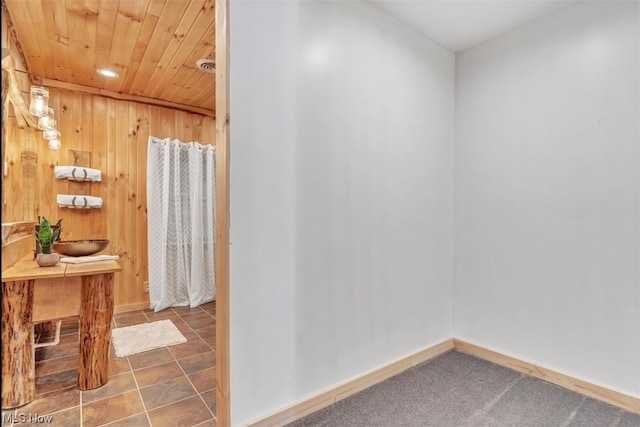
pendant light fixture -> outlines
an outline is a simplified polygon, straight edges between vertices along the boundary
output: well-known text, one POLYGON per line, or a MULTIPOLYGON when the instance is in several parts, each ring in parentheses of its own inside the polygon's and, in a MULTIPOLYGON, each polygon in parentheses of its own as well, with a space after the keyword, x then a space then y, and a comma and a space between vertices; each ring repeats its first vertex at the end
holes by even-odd
POLYGON ((49 92, 46 88, 39 86, 32 86, 30 93, 30 106, 29 110, 30 114, 37 117, 41 117, 47 115, 48 111, 49 92))
POLYGON ((38 128, 43 131, 48 130, 56 129, 57 123, 54 117, 54 110, 49 107, 46 115, 39 118, 38 123, 38 128))
POLYGON ((61 142, 59 138, 55 139, 50 139, 48 142, 49 148, 52 149, 57 150, 61 148, 61 142))
POLYGON ((43 133, 43 138, 48 141, 48 145, 50 149, 61 149, 61 134, 57 127, 57 122, 54 117, 54 112, 53 108, 48 107, 49 95, 49 91, 45 88, 41 86, 32 86, 30 92, 30 104, 29 111, 31 115, 39 117, 37 126, 43 133))

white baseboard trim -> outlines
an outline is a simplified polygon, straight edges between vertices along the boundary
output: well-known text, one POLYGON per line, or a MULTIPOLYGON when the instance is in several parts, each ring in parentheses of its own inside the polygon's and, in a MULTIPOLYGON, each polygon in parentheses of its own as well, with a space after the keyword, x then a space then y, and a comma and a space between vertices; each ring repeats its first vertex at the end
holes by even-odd
POLYGON ((457 339, 453 339, 455 349, 463 353, 469 354, 494 363, 514 370, 536 378, 538 378, 592 398, 614 405, 635 413, 640 413, 640 398, 629 395, 564 374, 552 370, 532 363, 528 362, 473 344, 457 339))
POLYGON ((248 423, 247 427, 280 427, 297 420, 402 372, 411 367, 435 357, 452 349, 468 354, 549 382, 565 388, 611 404, 632 412, 640 414, 640 399, 614 390, 582 380, 509 356, 497 352, 459 339, 452 338, 369 372, 361 376, 324 391, 304 400, 281 409, 271 414, 248 423))
POLYGON ((381 367, 349 381, 304 400, 284 408, 264 417, 248 423, 247 426, 254 427, 283 426, 312 413, 398 374, 418 364, 433 358, 443 353, 453 349, 453 339, 449 339, 440 343, 381 367))

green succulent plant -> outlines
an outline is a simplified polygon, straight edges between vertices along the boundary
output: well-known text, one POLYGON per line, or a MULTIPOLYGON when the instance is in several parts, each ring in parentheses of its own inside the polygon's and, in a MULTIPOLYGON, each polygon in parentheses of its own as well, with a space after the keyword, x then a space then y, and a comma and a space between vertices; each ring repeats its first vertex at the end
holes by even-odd
POLYGON ((39 244, 43 254, 50 254, 52 249, 53 243, 57 241, 59 237, 61 229, 60 224, 61 220, 56 224, 57 226, 56 228, 52 227, 51 223, 43 216, 40 223, 36 229, 35 237, 39 244))

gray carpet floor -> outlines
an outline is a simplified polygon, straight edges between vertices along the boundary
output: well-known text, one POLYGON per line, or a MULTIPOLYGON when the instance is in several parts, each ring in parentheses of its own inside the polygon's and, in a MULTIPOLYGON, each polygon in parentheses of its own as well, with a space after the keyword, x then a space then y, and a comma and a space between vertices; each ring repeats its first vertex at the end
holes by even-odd
POLYGON ((633 413, 481 359, 455 351, 451 351, 423 363, 295 422, 288 425, 292 427, 313 426, 351 427, 386 426, 481 427, 557 427, 640 427, 640 415, 633 413))

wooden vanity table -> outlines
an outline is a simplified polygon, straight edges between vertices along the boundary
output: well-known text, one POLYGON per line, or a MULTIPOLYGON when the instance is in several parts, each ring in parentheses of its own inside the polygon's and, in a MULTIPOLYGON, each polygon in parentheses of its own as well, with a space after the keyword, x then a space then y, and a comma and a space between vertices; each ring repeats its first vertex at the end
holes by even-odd
POLYGON ((76 264, 59 263, 52 267, 38 267, 31 253, 2 272, 2 409, 24 406, 35 398, 35 358, 33 324, 74 316, 79 316, 79 352, 78 387, 81 391, 96 388, 107 383, 109 350, 114 303, 114 273, 122 270, 118 262, 113 260, 76 264))

